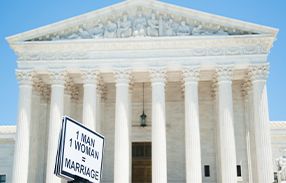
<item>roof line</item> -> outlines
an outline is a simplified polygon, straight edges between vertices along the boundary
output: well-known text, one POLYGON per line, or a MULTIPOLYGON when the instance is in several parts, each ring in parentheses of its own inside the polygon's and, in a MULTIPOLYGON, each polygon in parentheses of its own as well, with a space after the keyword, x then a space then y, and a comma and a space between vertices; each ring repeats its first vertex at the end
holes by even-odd
POLYGON ((87 21, 97 16, 101 16, 109 12, 108 10, 114 11, 124 7, 128 5, 142 5, 147 7, 162 8, 162 7, 171 12, 179 12, 186 16, 190 16, 190 14, 194 14, 191 16, 195 18, 200 16, 200 19, 206 22, 210 22, 214 20, 219 24, 222 24, 228 26, 235 26, 242 29, 249 29, 253 31, 260 29, 262 33, 271 33, 272 36, 276 37, 277 33, 278 33, 279 29, 257 24, 239 20, 237 19, 225 17, 188 8, 159 1, 151 0, 139 1, 141 0, 128 0, 122 2, 86 13, 59 21, 54 23, 14 35, 6 37, 6 39, 10 44, 13 42, 21 41, 33 38, 34 34, 42 34, 39 36, 46 34, 50 34, 51 32, 58 31, 54 29, 59 29, 63 28, 67 26, 76 26, 83 21, 87 21))

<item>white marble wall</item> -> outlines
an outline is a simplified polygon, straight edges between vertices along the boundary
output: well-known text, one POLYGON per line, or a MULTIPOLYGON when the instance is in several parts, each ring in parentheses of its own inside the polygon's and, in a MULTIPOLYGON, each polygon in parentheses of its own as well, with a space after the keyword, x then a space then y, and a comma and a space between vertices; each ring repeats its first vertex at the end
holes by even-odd
POLYGON ((6 182, 9 183, 11 182, 12 174, 13 159, 14 151, 14 141, 10 140, 1 140, 0 138, 0 175, 6 175, 6 182))
POLYGON ((276 161, 275 160, 280 157, 284 155, 285 154, 284 151, 286 148, 286 128, 284 127, 285 128, 277 129, 277 128, 272 130, 271 132, 272 136, 272 145, 273 163, 273 167, 274 171, 277 171, 276 161))

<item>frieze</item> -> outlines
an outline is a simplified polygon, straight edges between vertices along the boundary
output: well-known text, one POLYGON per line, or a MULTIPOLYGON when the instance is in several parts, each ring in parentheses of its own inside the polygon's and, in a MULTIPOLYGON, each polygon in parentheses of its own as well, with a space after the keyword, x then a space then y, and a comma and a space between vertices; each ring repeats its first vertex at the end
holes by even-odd
POLYGON ((206 24, 197 20, 184 17, 180 17, 149 9, 143 11, 142 8, 138 8, 134 13, 130 12, 124 12, 118 15, 114 19, 114 16, 100 18, 95 21, 82 24, 76 27, 68 28, 58 32, 28 40, 26 41, 50 41, 65 40, 88 39, 102 39, 119 38, 142 37, 162 37, 185 36, 208 36, 215 35, 219 36, 240 35, 245 35, 258 34, 258 33, 246 31, 234 28, 232 28, 215 24, 206 24))
MULTIPOLYGON (((20 54, 18 58, 18 61, 36 61, 40 60, 42 61, 46 60, 50 61, 55 60, 81 60, 96 59, 100 59, 100 57, 98 53, 86 52, 85 51, 81 52, 66 52, 58 51, 60 52, 47 53, 43 52, 33 53, 32 54, 26 53, 20 54)), ((194 57, 207 56, 225 56, 244 55, 265 54, 267 54, 267 52, 259 46, 254 46, 252 47, 240 47, 218 48, 203 48, 189 49, 187 55, 190 56, 194 57)))
POLYGON ((176 54, 179 50, 180 54, 190 57, 203 56, 213 56, 254 55, 267 54, 272 46, 273 38, 263 37, 248 37, 238 37, 234 39, 227 38, 225 39, 208 39, 204 38, 198 39, 176 39, 172 40, 168 39, 141 41, 132 40, 122 41, 106 41, 93 43, 91 42, 80 42, 76 44, 66 42, 66 43, 57 44, 56 42, 49 44, 45 43, 37 44, 32 43, 30 44, 24 44, 15 45, 18 55, 18 61, 28 61, 47 60, 76 60, 99 59, 104 58, 106 59, 116 55, 117 58, 120 58, 127 51, 132 50, 127 56, 136 58, 141 56, 134 51, 138 50, 144 50, 144 52, 152 52, 152 55, 160 54, 160 52, 153 53, 155 49, 165 49, 171 50, 166 53, 164 53, 164 56, 170 53, 172 49, 177 49, 176 54))

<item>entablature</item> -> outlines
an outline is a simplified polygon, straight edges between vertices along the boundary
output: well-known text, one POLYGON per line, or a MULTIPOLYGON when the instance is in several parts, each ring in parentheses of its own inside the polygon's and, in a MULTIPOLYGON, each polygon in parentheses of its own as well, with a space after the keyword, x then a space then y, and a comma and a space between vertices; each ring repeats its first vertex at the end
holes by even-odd
POLYGON ((203 59, 207 57, 243 56, 264 55, 268 54, 272 45, 274 38, 260 35, 253 35, 251 36, 219 37, 205 37, 205 36, 193 38, 186 37, 174 38, 144 38, 124 39, 104 40, 100 41, 96 40, 83 40, 47 42, 18 43, 11 45, 17 54, 18 56, 18 62, 40 62, 44 61, 53 63, 53 61, 63 61, 74 60, 91 61, 100 60, 120 62, 123 60, 150 60, 163 59, 167 60, 174 59, 187 59, 194 58, 203 59))

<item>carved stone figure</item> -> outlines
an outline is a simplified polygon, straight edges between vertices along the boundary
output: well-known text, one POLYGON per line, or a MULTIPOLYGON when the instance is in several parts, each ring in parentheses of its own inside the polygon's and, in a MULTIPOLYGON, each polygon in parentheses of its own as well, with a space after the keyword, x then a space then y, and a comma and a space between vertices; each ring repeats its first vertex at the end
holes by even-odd
POLYGON ((57 34, 58 35, 53 36, 51 39, 51 40, 56 41, 61 39, 61 36, 57 34))
POLYGON ((199 25, 195 27, 194 27, 192 31, 192 35, 197 36, 202 34, 203 32, 202 27, 203 26, 199 25))
POLYGON ((96 26, 90 29, 89 32, 93 38, 102 38, 104 35, 104 27, 102 23, 100 21, 96 26))
POLYGON ((132 34, 132 23, 128 18, 127 14, 124 14, 121 22, 120 18, 118 21, 118 25, 117 36, 123 38, 130 37, 132 34))
POLYGON ((191 34, 191 30, 189 26, 187 26, 185 21, 182 21, 180 25, 178 26, 177 31, 177 35, 180 36, 189 36, 191 34))
POLYGON ((104 33, 104 38, 115 38, 116 36, 117 29, 117 25, 113 22, 110 20, 108 20, 104 33))
POLYGON ((175 32, 176 26, 172 18, 167 18, 167 20, 163 20, 163 35, 166 36, 175 36, 175 32))
POLYGON ((281 183, 286 183, 286 148, 283 153, 283 156, 282 156, 276 160, 278 172, 278 182, 281 183))
POLYGON ((148 20, 147 25, 148 23, 147 32, 148 36, 152 36, 155 37, 159 36, 159 20, 157 20, 155 15, 156 14, 152 13, 151 18, 148 20))
POLYGON ((86 28, 82 27, 80 27, 79 30, 79 35, 81 39, 86 39, 91 38, 90 34, 87 30, 86 28))
POLYGON ((136 36, 146 36, 146 27, 147 23, 146 19, 142 14, 141 12, 138 12, 137 15, 134 20, 133 25, 133 35, 136 36))
POLYGON ((74 32, 70 34, 67 36, 67 39, 79 39, 80 37, 80 35, 76 32, 74 32))
POLYGON ((228 32, 224 31, 223 29, 219 29, 216 34, 217 35, 229 35, 228 32))

